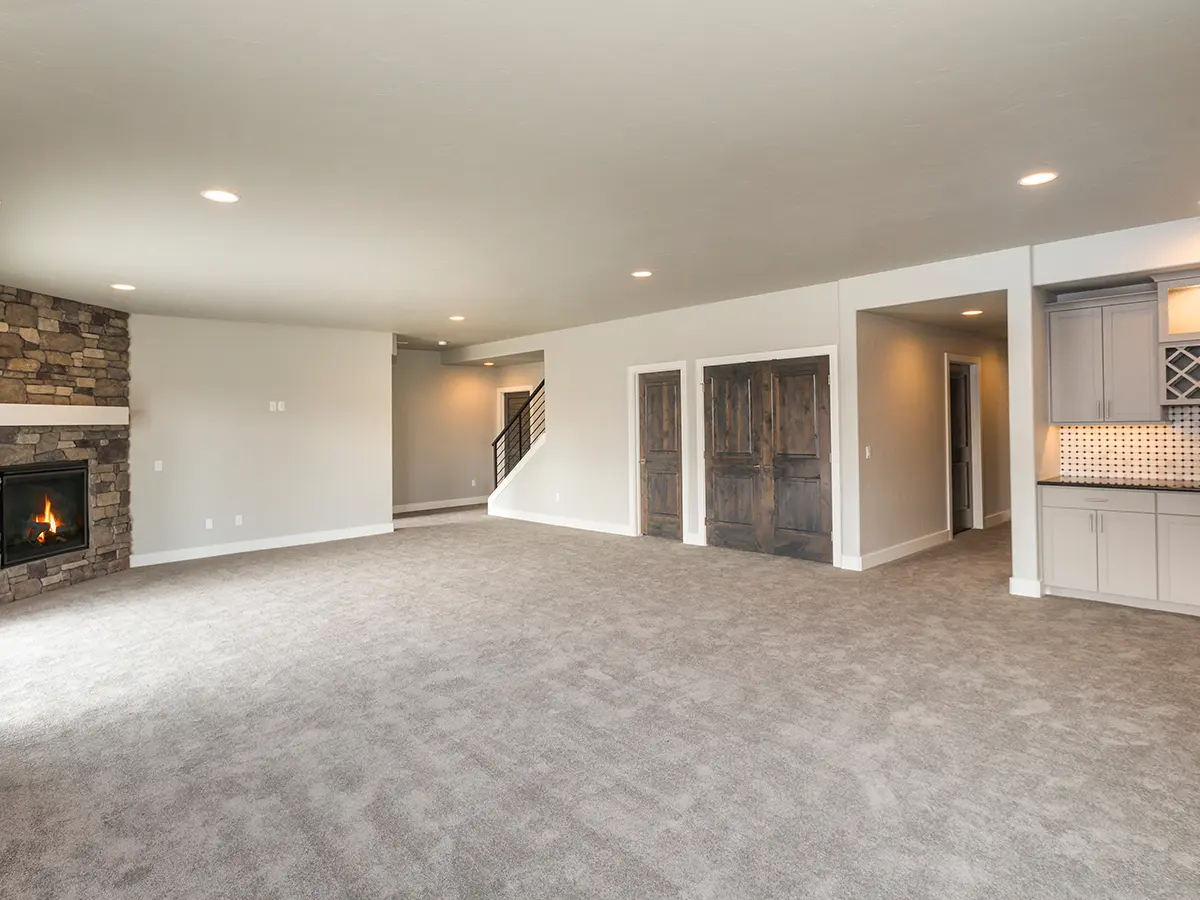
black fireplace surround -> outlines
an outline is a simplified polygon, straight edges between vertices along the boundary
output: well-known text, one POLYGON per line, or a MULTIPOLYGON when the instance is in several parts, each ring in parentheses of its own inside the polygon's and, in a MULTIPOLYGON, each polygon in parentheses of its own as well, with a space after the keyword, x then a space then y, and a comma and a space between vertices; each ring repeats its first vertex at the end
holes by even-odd
POLYGON ((88 464, 84 462, 41 463, 0 468, 0 510, 2 514, 0 565, 7 567, 87 548, 89 543, 88 464))

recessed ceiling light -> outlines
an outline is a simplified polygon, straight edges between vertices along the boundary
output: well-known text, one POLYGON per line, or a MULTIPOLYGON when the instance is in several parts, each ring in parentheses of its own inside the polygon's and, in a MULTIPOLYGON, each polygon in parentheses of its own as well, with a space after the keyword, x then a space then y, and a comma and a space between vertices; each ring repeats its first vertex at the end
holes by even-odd
POLYGON ((977 316, 983 314, 983 310, 969 310, 962 312, 962 316, 977 316))
POLYGON ((1019 180, 1019 184, 1026 187, 1043 185, 1054 181, 1060 176, 1055 172, 1045 171, 1031 174, 1024 177, 1019 180))
POLYGON ((495 365, 495 363, 491 361, 486 361, 482 364, 485 366, 490 367, 495 365))
POLYGON ((632 277, 639 278, 646 278, 651 277, 653 273, 648 270, 639 270, 631 273, 632 277))
POLYGON ((232 192, 221 189, 210 189, 202 192, 201 196, 210 201, 220 203, 235 203, 239 201, 239 196, 232 192))
POLYGON ((465 316, 459 315, 453 315, 449 317, 449 321, 460 322, 465 320, 465 316))
POLYGON ((448 341, 444 340, 440 340, 437 342, 439 346, 444 346, 448 345, 448 341))
POLYGON ((110 287, 115 290, 122 291, 133 291, 137 289, 134 285, 119 283, 117 284, 112 284, 110 287))

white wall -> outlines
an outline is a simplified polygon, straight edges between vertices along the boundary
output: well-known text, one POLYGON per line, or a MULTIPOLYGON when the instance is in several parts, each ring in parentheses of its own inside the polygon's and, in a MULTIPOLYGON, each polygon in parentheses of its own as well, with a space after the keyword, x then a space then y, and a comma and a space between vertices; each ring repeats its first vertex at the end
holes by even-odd
POLYGON ((862 460, 860 471, 862 556, 889 559, 887 552, 923 540, 925 546, 951 539, 948 526, 946 405, 947 401, 946 353, 980 358, 981 441, 984 516, 1009 511, 1009 444, 1006 345, 958 332, 866 312, 858 314, 859 437, 863 445, 872 447, 872 458, 862 460))
POLYGON ((131 317, 131 488, 134 564, 144 564, 391 530, 391 338, 389 334, 135 315, 131 317), (270 400, 285 400, 286 412, 269 413, 270 400), (163 471, 155 471, 154 461, 162 460, 163 471))
MULTIPOLYGON (((654 314, 471 348, 450 358, 490 358, 523 349, 541 349, 545 352, 547 432, 544 445, 529 457, 522 472, 493 501, 493 512, 626 534, 635 533, 635 513, 631 496, 632 474, 629 419, 629 367, 768 351, 784 351, 837 343, 837 296, 835 284, 812 287, 654 314)), ((684 402, 684 533, 694 540, 701 530, 695 498, 697 448, 692 403, 684 402)), ((689 364, 687 392, 691 397, 699 387, 700 374, 689 364)))

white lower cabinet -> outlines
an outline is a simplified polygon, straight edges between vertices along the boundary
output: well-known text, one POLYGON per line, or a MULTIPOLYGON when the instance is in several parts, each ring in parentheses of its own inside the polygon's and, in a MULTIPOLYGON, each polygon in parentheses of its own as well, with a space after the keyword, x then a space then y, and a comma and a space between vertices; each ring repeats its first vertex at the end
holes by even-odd
POLYGON ((1160 594, 1159 599, 1166 602, 1200 607, 1200 516, 1160 515, 1158 519, 1158 557, 1160 576, 1160 594))
POLYGON ((1143 491, 1046 486, 1041 489, 1041 539, 1043 583, 1047 593, 1144 605, 1181 612, 1193 609, 1200 615, 1200 493, 1143 491))
POLYGON ((1158 572, 1156 515, 1144 513, 1107 511, 1097 513, 1098 559, 1098 588, 1101 593, 1148 600, 1158 599, 1158 572))
POLYGON ((1043 562, 1045 583, 1056 587, 1093 592, 1098 589, 1098 547, 1096 537, 1096 514, 1093 510, 1046 507, 1043 511, 1043 562))

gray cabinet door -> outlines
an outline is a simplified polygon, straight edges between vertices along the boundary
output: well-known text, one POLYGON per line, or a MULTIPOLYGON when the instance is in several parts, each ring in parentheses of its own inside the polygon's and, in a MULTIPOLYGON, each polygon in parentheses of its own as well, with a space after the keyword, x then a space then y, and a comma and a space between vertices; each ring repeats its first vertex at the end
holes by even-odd
POLYGON ((1158 308, 1154 301, 1105 307, 1103 311, 1104 385, 1104 420, 1111 422, 1152 422, 1162 420, 1162 408, 1160 400, 1161 378, 1158 367, 1158 308))
POLYGON ((1167 602, 1200 606, 1200 516, 1158 515, 1158 552, 1160 587, 1160 600, 1167 602))
POLYGON ((1046 586, 1093 592, 1098 591, 1098 547, 1096 531, 1096 511, 1081 509, 1044 507, 1042 515, 1043 580, 1046 586))
POLYGON ((1126 597, 1153 600, 1158 598, 1158 573, 1156 517, 1153 513, 1111 512, 1097 512, 1097 531, 1099 540, 1098 577, 1100 593, 1126 597))
POLYGON ((1048 313, 1049 327, 1051 405, 1051 418, 1054 423, 1094 423, 1103 421, 1104 377, 1103 310, 1099 308, 1052 311, 1048 313))

